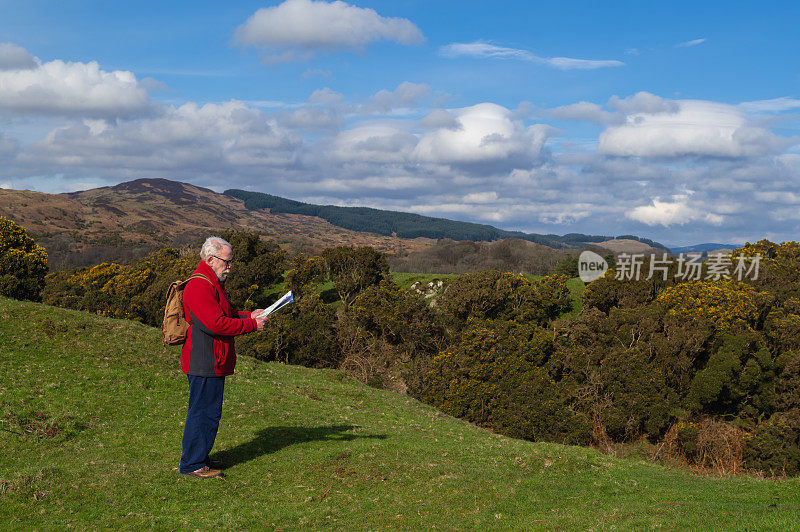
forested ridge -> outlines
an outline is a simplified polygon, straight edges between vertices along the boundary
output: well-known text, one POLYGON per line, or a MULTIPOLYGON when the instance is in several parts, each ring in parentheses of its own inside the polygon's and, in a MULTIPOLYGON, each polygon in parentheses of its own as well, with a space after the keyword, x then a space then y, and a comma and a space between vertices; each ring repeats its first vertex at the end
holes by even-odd
MULTIPOLYGON (((224 194, 243 200, 246 208, 253 210, 269 208, 271 213, 288 213, 319 217, 336 226, 351 230, 370 232, 387 236, 394 235, 405 238, 414 238, 421 237, 470 241, 491 241, 513 238, 522 239, 555 248, 583 247, 585 243, 602 242, 615 237, 572 233, 561 236, 553 234, 545 235, 504 230, 488 225, 425 216, 417 214, 362 207, 347 207, 309 204, 264 193, 232 189, 228 189, 224 194)), ((632 235, 625 235, 616 237, 640 241, 655 248, 666 249, 662 244, 632 235)))

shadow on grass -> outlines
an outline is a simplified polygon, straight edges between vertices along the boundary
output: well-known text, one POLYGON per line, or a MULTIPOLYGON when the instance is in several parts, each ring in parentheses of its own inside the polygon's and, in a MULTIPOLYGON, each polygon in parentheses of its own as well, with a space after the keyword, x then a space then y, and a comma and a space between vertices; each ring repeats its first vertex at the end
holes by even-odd
POLYGON ((386 435, 356 435, 350 432, 358 426, 352 425, 335 425, 333 426, 305 427, 279 426, 269 427, 259 431, 251 441, 215 453, 211 458, 221 461, 226 467, 231 467, 277 451, 288 446, 301 443, 315 441, 351 441, 358 438, 385 439, 386 435))

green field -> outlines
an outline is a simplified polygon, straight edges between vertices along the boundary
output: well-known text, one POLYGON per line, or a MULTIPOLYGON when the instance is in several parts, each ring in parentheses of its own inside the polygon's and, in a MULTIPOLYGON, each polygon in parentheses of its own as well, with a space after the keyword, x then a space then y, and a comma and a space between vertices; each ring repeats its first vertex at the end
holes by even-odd
MULTIPOLYGON (((391 274, 391 280, 404 289, 407 289, 416 282, 422 283, 423 285, 433 280, 446 280, 456 278, 460 274, 428 274, 395 272, 391 274)), ((576 316, 580 311, 582 307, 582 301, 581 297, 585 289, 585 285, 580 278, 577 277, 567 280, 567 286, 570 291, 570 295, 572 299, 573 310, 566 315, 566 317, 576 316)), ((542 278, 544 276, 540 276, 529 274, 522 275, 530 281, 542 278)))
POLYGON ((800 521, 800 481, 734 477, 722 478, 700 477, 639 460, 613 458, 585 448, 522 441, 496 435, 447 416, 408 397, 367 387, 335 372, 241 359, 235 376, 228 378, 224 411, 214 457, 226 463, 225 479, 198 480, 176 472, 188 391, 185 377, 177 367, 177 349, 162 350, 159 331, 139 324, 0 298, 0 467, 0 527, 7 529, 123 528, 200 529, 210 527, 287 529, 310 528, 378 529, 644 529, 791 529, 800 521))

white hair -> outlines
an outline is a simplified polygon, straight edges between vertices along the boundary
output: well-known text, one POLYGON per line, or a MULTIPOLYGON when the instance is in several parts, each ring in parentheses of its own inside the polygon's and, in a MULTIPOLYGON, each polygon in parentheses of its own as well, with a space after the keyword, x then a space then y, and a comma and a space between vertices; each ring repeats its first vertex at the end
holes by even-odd
POLYGON ((220 250, 224 247, 232 248, 231 244, 219 237, 213 236, 206 239, 201 248, 200 253, 200 258, 204 261, 213 255, 218 254, 220 250))

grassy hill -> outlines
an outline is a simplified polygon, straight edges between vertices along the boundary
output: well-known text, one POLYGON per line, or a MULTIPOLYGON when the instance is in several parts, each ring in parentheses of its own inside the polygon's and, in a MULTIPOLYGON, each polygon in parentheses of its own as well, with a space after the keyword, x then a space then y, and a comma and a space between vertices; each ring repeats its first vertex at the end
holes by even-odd
POLYGON ((800 480, 765 480, 749 477, 720 478, 700 477, 641 461, 612 458, 584 448, 520 441, 493 434, 444 415, 405 396, 368 388, 337 372, 261 363, 244 357, 227 383, 223 417, 214 457, 226 462, 226 478, 204 481, 179 475, 177 465, 188 391, 185 377, 177 367, 177 349, 163 350, 158 331, 135 323, 0 298, 0 527, 8 529, 120 528, 319 528, 374 529, 464 528, 515 529, 633 528, 704 529, 790 529, 800 522, 800 480))

